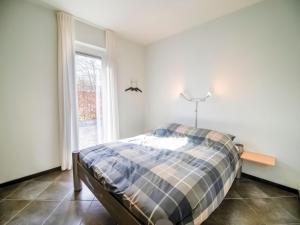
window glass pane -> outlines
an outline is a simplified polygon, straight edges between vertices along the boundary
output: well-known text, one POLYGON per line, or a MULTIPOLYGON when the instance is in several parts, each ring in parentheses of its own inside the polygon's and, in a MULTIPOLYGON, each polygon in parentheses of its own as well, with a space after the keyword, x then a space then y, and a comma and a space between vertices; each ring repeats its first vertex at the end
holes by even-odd
POLYGON ((102 83, 102 62, 100 58, 77 53, 76 56, 76 73, 77 89, 78 111, 79 140, 79 148, 81 149, 92 146, 96 145, 102 142, 102 109, 101 105, 102 83))

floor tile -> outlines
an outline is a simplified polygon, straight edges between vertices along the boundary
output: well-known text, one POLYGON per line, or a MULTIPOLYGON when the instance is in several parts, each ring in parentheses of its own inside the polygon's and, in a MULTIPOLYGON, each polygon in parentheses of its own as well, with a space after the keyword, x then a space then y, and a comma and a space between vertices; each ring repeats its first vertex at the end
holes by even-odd
POLYGON ((253 181, 253 183, 255 183, 257 187, 270 197, 283 197, 290 196, 288 197, 294 196, 296 197, 297 195, 293 193, 283 190, 277 187, 270 184, 269 184, 258 182, 253 181))
POLYGON ((236 198, 241 198, 241 196, 240 196, 236 187, 236 180, 232 185, 232 186, 228 192, 225 197, 225 199, 236 198))
MULTIPOLYGON (((213 216, 211 215, 208 219, 204 221, 201 225, 218 225, 216 221, 215 221, 213 216)), ((225 224, 228 225, 230 224, 225 224)))
MULTIPOLYGON (((81 192, 73 192, 73 182, 72 171, 61 172, 56 170, 55 172, 35 178, 19 184, 6 187, 0 189, 0 224, 4 224, 4 221, 10 221, 9 225, 16 224, 41 224, 45 218, 46 220, 45 224, 65 225, 115 225, 115 222, 102 205, 95 198, 93 194, 84 184, 81 192), (24 200, 37 199, 32 202, 24 200)), ((300 225, 300 204, 297 198, 293 194, 280 189, 274 186, 242 177, 239 181, 235 181, 221 204, 209 217, 202 225, 300 225)))
POLYGON ((295 198, 275 198, 274 200, 278 206, 279 205, 280 205, 286 209, 289 213, 291 215, 296 218, 298 219, 297 223, 300 223, 300 199, 297 197, 293 197, 295 198))
POLYGON ((15 217, 7 224, 9 225, 41 225, 48 216, 55 208, 59 203, 58 201, 34 201, 31 203, 15 217))
POLYGON ((0 224, 5 224, 3 223, 7 222, 19 212, 28 204, 30 203, 30 201, 22 200, 21 201, 15 200, 3 200, 1 201, 0 202, 0 224))
POLYGON ((42 175, 35 178, 34 179, 34 180, 43 181, 53 181, 61 175, 63 173, 60 171, 56 171, 52 172, 48 174, 42 175))
POLYGON ((65 198, 73 189, 73 185, 72 187, 71 183, 65 182, 58 182, 58 181, 50 184, 37 198, 39 200, 61 200, 65 198))
POLYGON ((264 192, 264 191, 259 188, 256 182, 254 182, 251 180, 243 178, 240 179, 234 183, 234 187, 238 194, 243 198, 265 198, 269 196, 264 192))
POLYGON ((92 202, 90 201, 63 201, 60 206, 56 208, 56 210, 50 216, 46 221, 44 224, 47 225, 79 225, 84 215, 88 210, 88 209, 92 202))
POLYGON ((72 171, 65 171, 61 172, 61 175, 56 178, 55 181, 69 182, 72 183, 73 181, 73 175, 72 171))
POLYGON ((82 190, 79 192, 75 192, 74 193, 73 188, 72 186, 72 190, 67 199, 72 200, 79 200, 90 201, 95 199, 95 198, 94 194, 90 191, 86 185, 82 184, 82 190))
POLYGON ((101 205, 101 203, 97 201, 93 201, 86 214, 83 217, 83 221, 82 219, 81 225, 116 225, 116 223, 113 218, 109 215, 105 208, 101 205))
POLYGON ((300 225, 300 223, 283 223, 285 224, 279 223, 281 224, 265 224, 268 225, 300 225))
POLYGON ((13 199, 32 200, 34 199, 49 186, 51 182, 47 181, 42 181, 30 180, 17 188, 15 192, 6 197, 9 199, 13 199))
POLYGON ((243 200, 239 199, 225 199, 213 214, 212 213, 204 224, 207 225, 213 224, 214 225, 262 225, 263 223, 261 220, 260 222, 257 215, 243 200))
POLYGON ((0 200, 7 197, 9 195, 13 193, 11 192, 13 192, 19 187, 21 183, 16 184, 11 185, 1 188, 0 189, 0 200))
POLYGON ((276 198, 254 199, 247 199, 245 200, 250 207, 254 209, 261 219, 267 224, 273 224, 296 223, 300 223, 300 210, 299 201, 297 198, 291 197, 287 197, 289 198, 276 198))

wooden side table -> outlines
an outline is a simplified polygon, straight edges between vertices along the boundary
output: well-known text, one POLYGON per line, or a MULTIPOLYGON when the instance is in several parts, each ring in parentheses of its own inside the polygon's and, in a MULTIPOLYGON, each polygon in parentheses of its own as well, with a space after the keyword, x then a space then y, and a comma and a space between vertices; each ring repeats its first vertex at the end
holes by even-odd
POLYGON ((276 158, 272 156, 267 155, 255 152, 247 151, 246 149, 241 155, 241 159, 248 161, 249 161, 265 165, 270 166, 275 166, 276 162, 276 158))
MULTIPOLYGON (((276 158, 272 156, 267 155, 255 152, 250 152, 252 151, 243 150, 240 156, 243 161, 242 160, 242 164, 244 160, 247 161, 253 162, 264 165, 269 166, 275 166, 276 162, 276 158)), ((238 180, 241 176, 242 170, 242 165, 241 165, 237 173, 237 176, 238 180)))

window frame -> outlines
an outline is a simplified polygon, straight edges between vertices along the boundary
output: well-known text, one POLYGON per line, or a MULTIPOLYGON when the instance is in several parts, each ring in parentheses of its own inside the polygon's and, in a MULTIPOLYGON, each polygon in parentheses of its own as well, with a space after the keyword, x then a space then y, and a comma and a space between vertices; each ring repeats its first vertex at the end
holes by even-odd
MULTIPOLYGON (((84 42, 75 41, 75 55, 77 52, 79 53, 93 57, 97 57, 101 58, 102 62, 103 63, 107 62, 106 61, 106 49, 96 46, 90 44, 82 43, 84 42)), ((105 65, 107 65, 106 64, 102 64, 105 65)))
POLYGON ((97 56, 93 54, 86 53, 81 51, 76 50, 75 53, 75 55, 79 55, 86 56, 91 58, 100 59, 102 62, 102 57, 101 56, 97 56))
MULTIPOLYGON (((74 57, 75 59, 76 55, 80 55, 97 59, 100 59, 102 64, 102 70, 103 76, 107 77, 106 76, 106 69, 105 69, 107 64, 106 61, 106 50, 99 47, 88 44, 86 44, 81 42, 75 41, 75 46, 74 57)), ((98 143, 97 145, 102 143, 103 140, 100 140, 99 137, 97 135, 98 143)), ((77 112, 79 112, 78 103, 78 101, 76 97, 77 107, 77 112)), ((99 130, 98 129, 100 129, 97 125, 97 133, 98 132, 104 132, 99 130)), ((77 87, 77 83, 76 85, 76 96, 78 92, 77 87)), ((79 137, 79 125, 78 127, 78 139, 79 137)), ((78 140, 78 144, 80 142, 79 138, 78 140)), ((93 146, 88 146, 91 147, 93 146)))

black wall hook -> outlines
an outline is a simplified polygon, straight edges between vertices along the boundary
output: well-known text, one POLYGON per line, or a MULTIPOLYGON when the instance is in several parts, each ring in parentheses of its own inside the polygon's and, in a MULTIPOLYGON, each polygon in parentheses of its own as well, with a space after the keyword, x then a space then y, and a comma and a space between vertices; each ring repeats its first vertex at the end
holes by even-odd
POLYGON ((125 89, 125 92, 130 91, 141 92, 142 94, 142 90, 137 87, 137 81, 131 81, 130 84, 131 82, 131 86, 129 88, 125 89))

